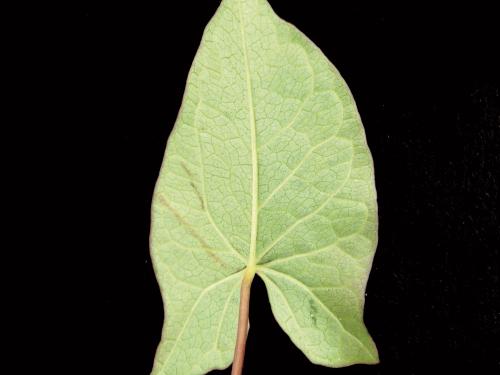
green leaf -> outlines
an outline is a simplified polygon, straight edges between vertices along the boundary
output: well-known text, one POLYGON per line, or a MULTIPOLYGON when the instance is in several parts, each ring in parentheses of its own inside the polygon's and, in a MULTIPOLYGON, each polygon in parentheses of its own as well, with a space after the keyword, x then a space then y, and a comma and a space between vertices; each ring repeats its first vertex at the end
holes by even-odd
POLYGON ((356 106, 347 85, 333 66, 315 45, 293 26, 278 18, 265 0, 224 0, 206 28, 189 76, 181 110, 171 135, 153 198, 151 236, 151 254, 164 302, 166 319, 152 374, 202 374, 216 368, 225 368, 231 364, 235 347, 241 286, 244 275, 258 274, 265 282, 274 316, 284 331, 312 362, 331 367, 378 362, 377 350, 363 322, 364 292, 377 241, 377 204, 372 161, 356 106))

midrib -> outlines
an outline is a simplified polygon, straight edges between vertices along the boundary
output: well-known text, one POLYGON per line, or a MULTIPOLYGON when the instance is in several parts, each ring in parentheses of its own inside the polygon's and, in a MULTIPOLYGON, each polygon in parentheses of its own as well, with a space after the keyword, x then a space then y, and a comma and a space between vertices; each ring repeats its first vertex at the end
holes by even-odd
POLYGON ((242 1, 240 1, 240 25, 244 59, 246 76, 248 107, 250 123, 252 168, 252 202, 251 225, 251 237, 246 276, 252 278, 255 273, 256 259, 257 222, 258 208, 258 162, 257 155, 256 132, 255 112, 249 63, 248 57, 247 44, 245 34, 242 6, 242 1))

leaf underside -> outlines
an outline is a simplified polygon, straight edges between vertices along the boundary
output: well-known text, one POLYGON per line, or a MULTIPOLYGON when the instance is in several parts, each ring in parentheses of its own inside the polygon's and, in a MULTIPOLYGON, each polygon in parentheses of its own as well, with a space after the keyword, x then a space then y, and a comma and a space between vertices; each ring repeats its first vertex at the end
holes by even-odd
POLYGON ((364 293, 377 241, 377 209, 372 160, 360 118, 350 91, 338 72, 316 46, 294 27, 277 17, 266 0, 224 0, 207 27, 189 75, 181 110, 169 140, 153 199, 150 243, 152 259, 164 302, 165 322, 152 374, 200 374, 228 367, 232 361, 236 338, 240 290, 243 274, 249 270, 258 274, 265 282, 274 316, 284 331, 312 362, 331 367, 339 367, 357 363, 378 363, 377 350, 363 322, 364 293))

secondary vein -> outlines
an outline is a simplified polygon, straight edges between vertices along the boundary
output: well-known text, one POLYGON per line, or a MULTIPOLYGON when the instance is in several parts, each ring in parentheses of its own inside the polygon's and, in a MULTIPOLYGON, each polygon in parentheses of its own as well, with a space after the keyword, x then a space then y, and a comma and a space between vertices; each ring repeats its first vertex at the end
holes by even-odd
POLYGON ((180 340, 179 340, 183 333, 200 301, 205 294, 209 291, 228 281, 233 278, 237 277, 244 270, 242 270, 227 276, 208 286, 204 289, 200 293, 192 306, 190 311, 187 317, 184 322, 180 331, 177 336, 174 344, 170 350, 164 362, 161 366, 162 370, 167 364, 173 352, 180 340))

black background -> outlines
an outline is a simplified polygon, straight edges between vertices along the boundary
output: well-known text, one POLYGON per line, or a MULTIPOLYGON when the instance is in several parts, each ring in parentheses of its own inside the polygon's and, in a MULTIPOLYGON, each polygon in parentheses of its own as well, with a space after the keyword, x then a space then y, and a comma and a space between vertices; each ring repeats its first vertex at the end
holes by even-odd
MULTIPOLYGON (((380 239, 367 291, 365 322, 380 351, 380 365, 331 369, 311 364, 274 322, 263 283, 257 278, 252 286, 251 323, 245 366, 245 374, 297 373, 312 374, 425 374, 436 370, 496 373, 500 370, 499 210, 495 205, 499 195, 500 175, 500 116, 498 40, 498 20, 492 8, 455 4, 442 10, 419 2, 395 7, 382 4, 366 5, 353 2, 300 1, 270 0, 271 5, 281 17, 293 23, 323 50, 345 78, 358 104, 375 164, 380 216, 380 239)), ((60 190, 68 198, 67 216, 63 215, 60 224, 71 228, 71 257, 86 271, 79 278, 78 306, 66 312, 71 343, 78 341, 85 348, 75 353, 70 373, 82 368, 93 374, 146 374, 150 372, 163 321, 161 298, 151 265, 148 244, 150 202, 167 140, 180 107, 185 81, 204 28, 218 6, 219 0, 201 1, 165 1, 159 5, 119 3, 115 5, 82 2, 57 34, 64 37, 61 45, 64 86, 67 90, 67 125, 62 134, 67 155, 75 155, 63 172, 73 176, 60 190)), ((66 262, 64 273, 73 273, 66 262)))

